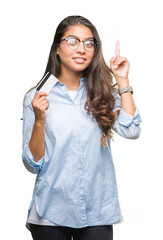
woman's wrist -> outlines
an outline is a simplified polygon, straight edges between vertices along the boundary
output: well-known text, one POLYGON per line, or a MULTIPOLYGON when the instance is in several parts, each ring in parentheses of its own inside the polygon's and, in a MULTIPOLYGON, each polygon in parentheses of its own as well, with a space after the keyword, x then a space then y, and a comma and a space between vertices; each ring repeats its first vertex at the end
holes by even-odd
POLYGON ((40 127, 44 127, 45 125, 45 121, 44 120, 36 119, 35 120, 35 126, 40 127))
POLYGON ((118 89, 123 89, 121 88, 129 87, 129 82, 128 78, 117 78, 116 80, 118 87, 118 89))

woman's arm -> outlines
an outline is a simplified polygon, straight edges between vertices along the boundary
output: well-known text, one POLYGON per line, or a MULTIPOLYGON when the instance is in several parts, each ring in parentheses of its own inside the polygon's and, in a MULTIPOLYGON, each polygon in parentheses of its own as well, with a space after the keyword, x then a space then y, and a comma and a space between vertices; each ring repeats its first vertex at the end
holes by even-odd
MULTIPOLYGON (((114 75, 119 89, 121 89, 129 86, 128 74, 129 70, 129 65, 130 65, 128 61, 125 57, 121 57, 120 54, 119 40, 118 42, 117 40, 115 52, 115 56, 110 60, 110 67, 114 75)), ((131 115, 132 116, 134 116, 136 109, 131 92, 126 92, 122 94, 121 95, 121 106, 124 112, 125 112, 131 115)))
POLYGON ((47 94, 42 92, 37 92, 35 96, 32 101, 32 105, 34 110, 35 116, 35 122, 33 128, 32 135, 29 144, 29 148, 33 156, 35 162, 37 162, 44 156, 45 150, 45 128, 46 116, 46 112, 44 112, 48 109, 49 105, 47 98, 46 99, 47 94))
MULTIPOLYGON (((140 126, 141 118, 137 109, 136 108, 131 92, 126 92, 121 94, 121 98, 119 102, 119 96, 116 96, 116 100, 115 107, 116 109, 120 109, 120 112, 118 118, 115 123, 113 127, 113 128, 117 133, 123 137, 131 139, 135 139, 139 137, 140 133, 140 126)), ((130 65, 128 61, 125 57, 121 57, 120 54, 119 41, 117 41, 116 46, 115 55, 110 61, 110 67, 113 73, 117 83, 119 90, 129 86, 128 74, 129 70, 129 65, 130 65)))

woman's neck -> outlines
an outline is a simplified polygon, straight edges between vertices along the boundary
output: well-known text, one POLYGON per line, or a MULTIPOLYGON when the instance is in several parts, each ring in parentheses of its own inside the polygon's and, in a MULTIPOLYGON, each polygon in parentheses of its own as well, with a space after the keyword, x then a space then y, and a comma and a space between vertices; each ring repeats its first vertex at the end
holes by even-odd
POLYGON ((58 78, 62 84, 63 83, 66 86, 67 90, 77 90, 79 86, 80 82, 80 78, 82 77, 82 73, 80 72, 76 74, 72 73, 68 72, 70 73, 66 73, 64 72, 63 74, 62 72, 58 78))

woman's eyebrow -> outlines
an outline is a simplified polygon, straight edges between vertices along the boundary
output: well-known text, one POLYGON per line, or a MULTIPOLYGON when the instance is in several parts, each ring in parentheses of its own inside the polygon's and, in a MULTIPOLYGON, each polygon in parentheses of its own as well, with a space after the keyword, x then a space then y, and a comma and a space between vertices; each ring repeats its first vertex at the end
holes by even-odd
POLYGON ((67 38, 71 37, 76 38, 80 39, 76 36, 74 35, 68 35, 67 38))
MULTIPOLYGON (((73 35, 69 35, 65 38, 67 38, 71 37, 76 38, 80 40, 81 39, 77 36, 73 35)), ((92 37, 88 37, 83 40, 90 40, 88 39, 93 40, 95 39, 92 37)))

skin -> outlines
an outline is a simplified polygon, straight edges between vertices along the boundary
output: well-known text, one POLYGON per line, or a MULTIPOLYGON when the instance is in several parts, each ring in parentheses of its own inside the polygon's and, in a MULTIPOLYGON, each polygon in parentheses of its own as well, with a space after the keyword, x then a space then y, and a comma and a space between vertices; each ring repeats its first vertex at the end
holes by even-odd
MULTIPOLYGON (((58 56, 59 55, 61 62, 61 75, 57 78, 66 86, 67 90, 77 90, 79 86, 79 81, 83 74, 83 70, 90 64, 95 51, 91 52, 86 51, 84 47, 83 42, 80 42, 79 47, 74 50, 68 48, 66 41, 62 41, 57 51, 58 56)), ((49 103, 46 97, 49 96, 45 93, 41 92, 37 92, 35 96, 32 101, 32 105, 34 110, 35 116, 35 121, 31 138, 29 144, 29 148, 33 156, 35 162, 39 161, 44 155, 45 153, 45 133, 46 111, 49 107, 49 103)), ((113 73, 117 83, 119 89, 129 86, 128 71, 129 73, 129 64, 128 60, 124 57, 120 57, 120 50, 119 41, 117 41, 115 51, 115 56, 110 59, 110 67, 113 73)), ((90 29, 83 25, 75 25, 65 32, 63 39, 71 35, 74 35, 80 39, 84 40, 88 38, 93 37, 92 33, 90 29)), ((131 92, 126 92, 121 95, 121 100, 123 111, 133 116, 135 112, 135 107, 131 92)))

